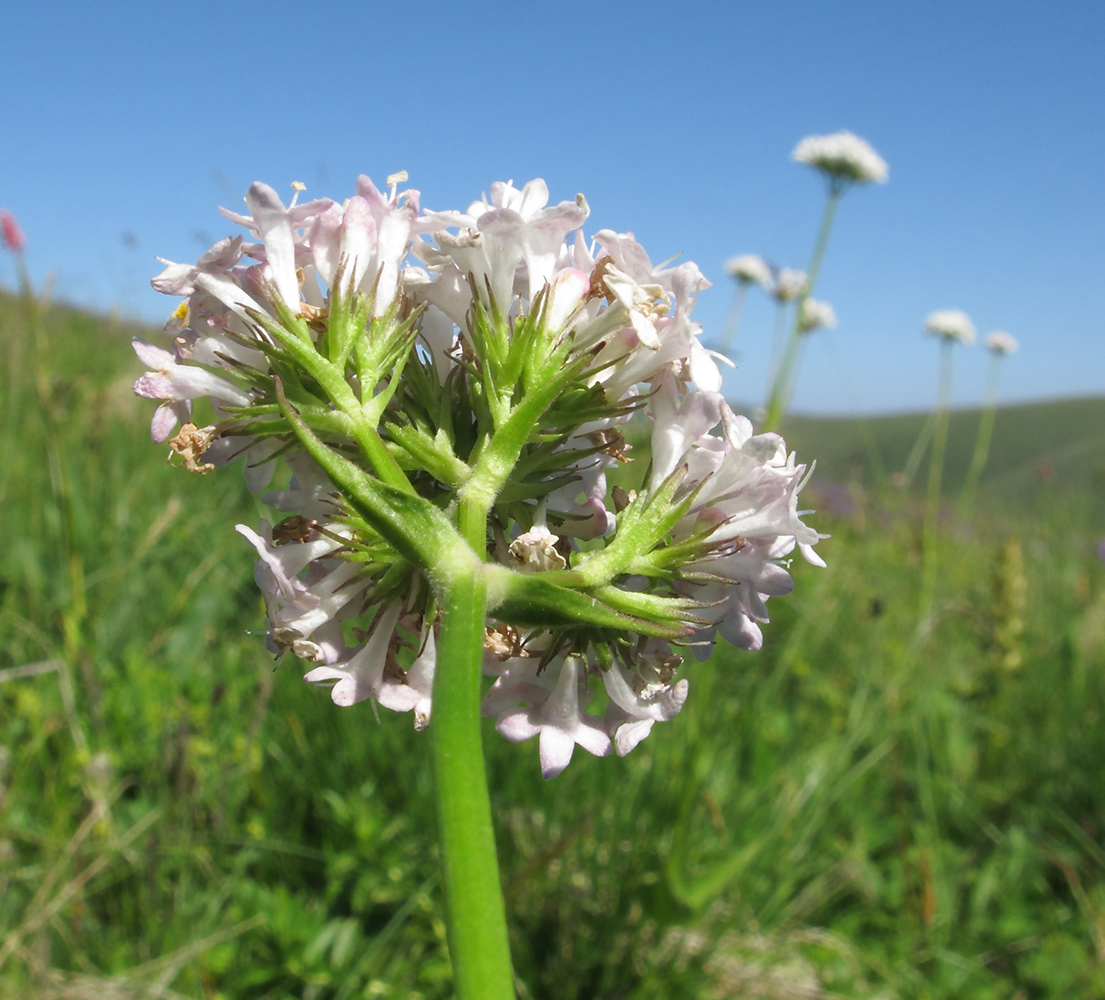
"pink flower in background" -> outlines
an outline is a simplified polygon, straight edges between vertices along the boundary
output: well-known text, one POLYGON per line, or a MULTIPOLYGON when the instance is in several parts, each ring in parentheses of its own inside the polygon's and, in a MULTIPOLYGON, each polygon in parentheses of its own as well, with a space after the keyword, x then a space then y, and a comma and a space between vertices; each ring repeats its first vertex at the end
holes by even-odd
POLYGON ((0 211, 0 237, 6 249, 13 253, 22 253, 25 247, 25 236, 13 214, 5 209, 0 211))

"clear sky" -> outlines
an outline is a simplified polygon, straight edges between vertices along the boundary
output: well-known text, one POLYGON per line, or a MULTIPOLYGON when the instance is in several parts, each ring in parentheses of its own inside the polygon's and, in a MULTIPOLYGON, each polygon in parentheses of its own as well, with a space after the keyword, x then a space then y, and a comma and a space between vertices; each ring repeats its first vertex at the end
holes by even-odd
MULTIPOLYGON (((1105 392, 1105 183, 1105 4, 1093 2, 958 2, 586 3, 222 3, 93 5, 44 1, 6 8, 0 78, 0 205, 16 213, 29 239, 28 258, 37 281, 54 271, 58 298, 155 320, 163 319, 175 304, 147 287, 159 256, 187 262, 232 228, 215 207, 238 207, 249 182, 262 178, 288 194, 293 179, 307 183, 307 196, 347 197, 360 171, 378 179, 405 168, 430 209, 463 208, 498 179, 546 178, 555 202, 584 192, 593 210, 588 229, 632 230, 657 262, 681 253, 715 281, 695 309, 709 339, 720 334, 733 294, 722 264, 731 255, 754 251, 783 266, 806 266, 824 197, 821 179, 788 159, 800 137, 847 128, 866 138, 890 164, 889 184, 851 190, 843 201, 816 294, 834 305, 840 327, 809 342, 794 406, 813 413, 928 408, 936 393, 937 349, 920 331, 930 310, 966 310, 982 333, 1002 327, 1021 340, 1022 350, 1004 363, 1004 401, 1105 392)), ((740 370, 727 377, 726 392, 738 400, 762 401, 772 334, 768 302, 751 295, 735 344, 740 370)), ((968 406, 981 398, 987 357, 978 346, 957 353, 955 402, 968 406)), ((14 286, 14 267, 0 257, 0 285, 14 286)))

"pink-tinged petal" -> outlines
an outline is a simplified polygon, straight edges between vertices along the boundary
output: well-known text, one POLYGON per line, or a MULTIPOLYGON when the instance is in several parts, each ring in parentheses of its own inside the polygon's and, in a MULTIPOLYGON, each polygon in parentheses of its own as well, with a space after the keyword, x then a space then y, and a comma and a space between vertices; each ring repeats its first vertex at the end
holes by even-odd
POLYGON ((156 291, 172 295, 190 295, 194 290, 194 278, 197 270, 195 265, 179 264, 157 258, 166 264, 165 270, 151 280, 151 285, 156 291))
POLYGON ((691 379, 699 390, 715 393, 719 393, 722 386, 722 376, 718 367, 713 358, 715 353, 703 347, 696 339, 691 345, 688 366, 691 379))
POLYGON ((407 684, 418 694, 418 702, 413 706, 414 714, 414 725, 416 732, 423 732, 430 724, 432 712, 432 693, 436 662, 436 643, 432 627, 427 624, 427 629, 422 652, 413 663, 407 673, 407 684))
MULTIPOLYGON (((312 682, 337 678, 338 682, 331 690, 331 699, 337 706, 346 707, 370 697, 378 698, 385 684, 383 676, 387 653, 400 612, 400 605, 396 602, 388 606, 380 616, 367 643, 344 664, 318 667, 308 673, 304 679, 312 682)), ((390 702, 396 685, 392 684, 386 695, 390 702)))
POLYGON ((591 716, 584 715, 582 723, 573 732, 574 741, 585 750, 597 757, 602 757, 610 755, 612 751, 612 744, 609 736, 601 721, 591 716))
POLYGON ((248 310, 262 313, 266 312, 255 299, 245 292, 241 286, 229 274, 217 273, 199 273, 196 278, 196 286, 212 296, 246 322, 253 326, 253 321, 248 314, 248 310))
POLYGON ((452 319, 434 305, 429 305, 422 317, 421 336, 429 348, 439 382, 442 386, 456 363, 451 356, 456 344, 456 327, 452 319))
POLYGON ((177 359, 174 354, 140 338, 132 338, 132 347, 139 359, 151 369, 156 371, 168 368, 177 364, 177 359))
POLYGON ((328 286, 332 286, 339 261, 342 223, 344 215, 341 205, 335 204, 314 219, 308 233, 308 241, 314 265, 322 281, 328 286))
MULTIPOLYGON (((513 296, 513 290, 517 269, 524 258, 519 236, 524 221, 518 213, 509 209, 496 208, 488 211, 479 218, 478 225, 479 244, 486 262, 486 275, 490 284, 491 294, 501 310, 506 313, 513 296)), ((464 259, 453 253, 459 267, 464 270, 464 259)))
POLYGON ((231 383, 201 368, 195 366, 174 364, 166 369, 154 372, 148 372, 135 381, 132 391, 140 397, 167 400, 186 400, 209 396, 215 400, 238 406, 247 406, 250 401, 250 395, 231 383))
MULTIPOLYGON (((565 731, 551 726, 546 726, 541 729, 539 748, 539 756, 543 779, 550 780, 559 775, 571 761, 576 741, 574 737, 565 731)), ((606 743, 609 747, 609 738, 606 743)))
POLYGON ((815 566, 826 568, 827 565, 818 553, 813 549, 812 545, 804 543, 799 543, 798 547, 801 554, 806 561, 815 566))
POLYGON ((549 193, 546 182, 541 178, 536 178, 526 183, 522 189, 515 205, 510 205, 524 218, 528 220, 548 204, 549 193))
POLYGON ((754 430, 751 421, 745 416, 736 414, 726 403, 722 408, 722 426, 726 438, 735 449, 740 449, 753 435, 754 430))
POLYGON ((628 721, 619 726, 615 732, 613 742, 616 754, 620 757, 624 757, 649 735, 655 720, 647 718, 628 721))
POLYGON ((744 615, 738 613, 723 619, 719 624, 718 629, 721 635, 735 647, 747 651, 757 651, 762 648, 763 640, 762 632, 758 626, 744 615))
POLYGON ((724 400, 719 393, 702 391, 689 393, 680 402, 672 374, 665 370, 658 374, 655 381, 656 387, 650 400, 649 409, 653 416, 652 446, 653 452, 653 471, 650 489, 655 490, 682 462, 687 451, 708 433, 720 421, 724 400))
POLYGON ((323 624, 313 632, 312 639, 319 649, 321 656, 319 662, 326 665, 333 665, 349 655, 344 638, 341 621, 336 619, 323 624))
POLYGON ((242 236, 222 238, 202 255, 197 262, 197 268, 202 269, 206 268, 229 269, 237 263, 242 254, 242 236))
POLYGON ((523 742, 537 735, 542 731, 542 727, 534 724, 530 717, 530 710, 526 708, 520 708, 500 716, 495 726, 496 730, 507 739, 513 742, 523 742))
POLYGON ((250 187, 245 197, 260 235, 264 242, 267 262, 270 268, 273 282, 286 305, 296 313, 299 309, 299 294, 295 263, 295 245, 293 227, 286 208, 275 190, 261 182, 255 182, 250 187))
POLYGON ((377 686, 373 693, 380 705, 392 711, 401 712, 410 711, 416 707, 420 700, 420 694, 409 686, 384 677, 377 686))
POLYGON ((346 262, 346 279, 352 289, 360 288, 370 265, 373 261, 375 246, 376 227, 366 200, 357 195, 350 199, 343 216, 340 243, 340 255, 346 262))
POLYGON ((545 308, 545 322, 550 330, 559 330, 568 322, 586 301, 590 292, 590 278, 589 274, 577 268, 565 268, 556 275, 550 286, 545 308))
POLYGON ((151 423, 151 439, 158 444, 163 444, 170 436, 178 423, 186 422, 191 417, 191 401, 169 401, 162 404, 156 408, 151 423))
POLYGON ((260 492, 268 486, 272 479, 276 468, 275 455, 283 447, 277 439, 260 439, 247 450, 246 457, 245 479, 249 492, 256 494, 260 492))

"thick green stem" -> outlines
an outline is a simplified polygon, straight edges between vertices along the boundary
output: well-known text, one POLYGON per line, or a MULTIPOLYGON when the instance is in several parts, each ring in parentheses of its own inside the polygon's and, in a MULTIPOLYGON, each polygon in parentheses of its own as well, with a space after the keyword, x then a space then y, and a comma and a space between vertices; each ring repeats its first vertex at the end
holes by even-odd
POLYGON ((991 357, 984 408, 981 415, 978 436, 960 502, 960 514, 964 516, 970 513, 982 473, 986 463, 995 421, 997 401, 998 380, 1000 371, 1001 355, 996 352, 991 357))
POLYGON ((950 400, 952 383, 952 340, 943 337, 941 344, 941 363, 940 386, 935 418, 933 448, 931 453, 922 542, 922 586, 920 607, 922 618, 928 614, 937 586, 937 557, 939 516, 942 477, 948 433, 950 400))
POLYGON ((439 828, 447 906, 448 936, 457 1000, 513 1000, 515 992, 480 730, 481 671, 487 591, 481 566, 454 571, 440 596, 442 612, 433 695, 433 751, 439 828))
POLYGON ((818 234, 808 270, 805 287, 798 300, 791 329, 782 360, 776 373, 767 408, 767 412, 762 431, 775 431, 785 412, 787 387, 791 381, 791 371, 796 362, 801 335, 801 326, 804 303, 812 296, 827 247, 837 207, 844 188, 835 184, 830 186, 818 234))

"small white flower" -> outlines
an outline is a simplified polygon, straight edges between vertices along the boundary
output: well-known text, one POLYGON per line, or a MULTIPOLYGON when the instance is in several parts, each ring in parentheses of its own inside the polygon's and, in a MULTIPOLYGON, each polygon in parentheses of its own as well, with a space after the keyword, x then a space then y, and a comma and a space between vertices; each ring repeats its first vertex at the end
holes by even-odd
POLYGON ((534 524, 530 530, 518 536, 509 547, 510 554, 518 561, 520 570, 525 573, 565 569, 568 563, 555 547, 560 537, 552 534, 544 523, 534 524))
POLYGON ((967 346, 974 342, 976 334, 975 328, 967 315, 959 310, 941 310, 931 313, 928 317, 925 324, 925 331, 949 341, 957 341, 967 346))
POLYGON ((771 268, 760 256, 753 254, 746 254, 729 259, 725 265, 725 269, 735 280, 744 285, 757 284, 769 292, 773 284, 771 268))
MULTIPOLYGON (((598 757, 607 756, 613 751, 613 745, 603 722, 582 710, 591 696, 586 684, 586 664, 577 656, 569 656, 563 661, 551 692, 542 684, 529 684, 529 690, 519 685, 506 689, 530 704, 503 711, 496 724, 496 730, 512 742, 520 742, 539 735, 539 754, 543 778, 550 779, 561 773, 570 763, 576 744, 598 757)), ((499 705, 492 696, 495 691, 494 685, 483 702, 484 715, 496 715, 499 705)), ((555 667, 555 661, 546 668, 551 680, 555 667)))
POLYGON ((810 299, 806 299, 802 304, 799 325, 801 332, 808 333, 821 328, 835 328, 837 324, 837 318, 831 305, 826 302, 810 299))
POLYGON ((806 289, 807 276, 804 271, 797 269, 785 269, 780 270, 775 280, 772 293, 778 302, 785 303, 792 301, 800 297, 806 289))
POLYGON ((1018 350, 1019 346, 1018 341, 1011 335, 1004 331, 997 330, 988 334, 985 339, 985 346, 996 355, 1004 355, 1012 353, 1018 350))
POLYGON ((885 183, 888 177, 888 165, 866 141, 846 130, 830 135, 817 135, 806 137, 797 145, 792 154, 792 160, 814 167, 838 181, 871 182, 885 183))

